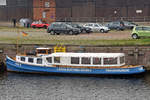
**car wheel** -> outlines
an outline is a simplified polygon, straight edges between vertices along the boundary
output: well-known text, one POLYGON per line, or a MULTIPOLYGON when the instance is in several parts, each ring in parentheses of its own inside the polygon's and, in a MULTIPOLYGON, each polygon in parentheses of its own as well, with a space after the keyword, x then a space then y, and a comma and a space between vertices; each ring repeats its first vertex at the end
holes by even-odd
POLYGON ((131 29, 131 30, 135 27, 133 26, 129 28, 131 29))
POLYGON ((56 33, 56 35, 60 35, 60 33, 56 33))
POLYGON ((117 31, 120 31, 120 28, 117 28, 117 31))
POLYGON ((79 33, 74 33, 74 35, 77 35, 81 33, 79 33))
POLYGON ((73 31, 69 31, 69 35, 73 35, 74 34, 73 31))
POLYGON ((43 26, 44 29, 47 29, 47 26, 43 26))
POLYGON ((104 29, 101 29, 100 32, 103 33, 105 32, 104 29))
POLYGON ((55 32, 53 31, 50 32, 51 35, 55 35, 55 32))
POLYGON ((90 33, 90 31, 86 31, 86 33, 90 33))
POLYGON ((32 28, 36 28, 35 24, 34 26, 33 24, 32 28))
POLYGON ((50 33, 50 31, 51 30, 47 29, 47 33, 50 33))
POLYGON ((132 36, 133 39, 138 39, 140 37, 138 35, 134 33, 132 36))

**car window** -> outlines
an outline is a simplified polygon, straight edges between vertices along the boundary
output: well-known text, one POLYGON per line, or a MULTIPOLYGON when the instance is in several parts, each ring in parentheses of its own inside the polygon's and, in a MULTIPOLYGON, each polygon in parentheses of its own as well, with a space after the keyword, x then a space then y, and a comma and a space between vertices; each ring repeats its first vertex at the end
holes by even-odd
POLYGON ((117 22, 113 22, 114 25, 117 25, 119 23, 117 22))
POLYGON ((128 22, 124 22, 124 25, 130 25, 130 23, 128 22))
POLYGON ((143 30, 146 31, 150 31, 150 27, 143 27, 143 30))
POLYGON ((74 28, 70 25, 66 25, 66 27, 70 28, 74 28))
POLYGON ((95 27, 99 27, 96 23, 94 26, 95 27))
POLYGON ((62 24, 60 27, 63 28, 67 28, 67 26, 62 24))
POLYGON ((99 24, 99 26, 102 26, 102 24, 99 24))
POLYGON ((58 25, 56 24, 51 25, 54 27, 58 27, 58 25))
POLYGON ((71 26, 76 28, 80 27, 76 24, 72 24, 71 26))
POLYGON ((136 30, 142 30, 142 27, 136 27, 135 31, 136 30))
POLYGON ((135 25, 137 24, 131 22, 130 24, 135 25))
MULTIPOLYGON (((124 22, 120 21, 120 24, 124 25, 124 22)), ((128 21, 127 23, 129 24, 128 21)), ((119 22, 118 21, 118 23, 119 23, 119 22)))
POLYGON ((111 26, 112 26, 113 23, 111 22, 106 25, 111 26))
POLYGON ((94 26, 91 24, 86 24, 86 26, 94 26))

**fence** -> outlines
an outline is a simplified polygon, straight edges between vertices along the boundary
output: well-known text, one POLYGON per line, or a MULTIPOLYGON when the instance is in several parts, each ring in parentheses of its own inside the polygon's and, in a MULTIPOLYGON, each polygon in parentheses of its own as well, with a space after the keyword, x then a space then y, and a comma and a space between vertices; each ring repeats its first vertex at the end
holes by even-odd
POLYGON ((108 17, 110 18, 104 17, 91 17, 93 18, 85 17, 81 17, 75 18, 71 17, 61 18, 60 17, 55 19, 57 20, 55 21, 68 22, 99 22, 103 23, 117 20, 122 20, 136 22, 150 22, 150 16, 145 16, 147 17, 108 17))

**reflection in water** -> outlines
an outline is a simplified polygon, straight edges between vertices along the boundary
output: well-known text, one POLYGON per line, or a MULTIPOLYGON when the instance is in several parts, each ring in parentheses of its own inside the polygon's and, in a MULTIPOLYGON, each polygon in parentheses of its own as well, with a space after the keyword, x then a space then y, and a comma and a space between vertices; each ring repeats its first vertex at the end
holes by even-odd
POLYGON ((92 76, 80 76, 62 75, 64 76, 58 75, 43 75, 31 74, 11 73, 6 73, 1 75, 0 76, 0 100, 150 100, 150 95, 149 97, 150 91, 150 74, 146 74, 140 77, 134 76, 135 77, 113 76, 96 76, 98 77, 92 76))

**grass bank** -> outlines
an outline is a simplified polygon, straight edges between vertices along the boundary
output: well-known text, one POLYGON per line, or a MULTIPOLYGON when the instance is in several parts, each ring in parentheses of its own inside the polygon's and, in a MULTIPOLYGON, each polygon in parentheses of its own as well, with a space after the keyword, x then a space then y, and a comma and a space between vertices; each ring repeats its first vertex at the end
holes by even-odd
MULTIPOLYGON (((144 39, 132 40, 134 39, 122 40, 63 40, 51 39, 53 40, 47 39, 45 39, 41 38, 43 39, 33 38, 29 38, 23 39, 24 38, 18 40, 18 44, 52 44, 52 45, 56 44, 71 45, 101 45, 108 46, 106 45, 118 46, 131 45, 135 46, 136 45, 150 45, 150 38, 144 39)), ((0 37, 0 43, 6 44, 5 43, 9 44, 7 43, 12 44, 16 44, 17 42, 17 38, 5 38, 1 39, 0 37)))
POLYGON ((82 34, 80 35, 49 35, 46 31, 45 29, 40 29, 24 28, 20 28, 4 27, 0 27, 0 43, 3 44, 16 44, 18 38, 18 43, 21 44, 50 44, 54 45, 56 44, 73 45, 101 45, 105 46, 109 45, 116 46, 133 45, 150 45, 150 38, 141 39, 137 39, 137 40, 131 38, 131 30, 121 31, 110 31, 110 32, 105 34, 101 33, 82 34), (21 34, 22 31, 29 33, 28 36, 24 37, 21 34))

